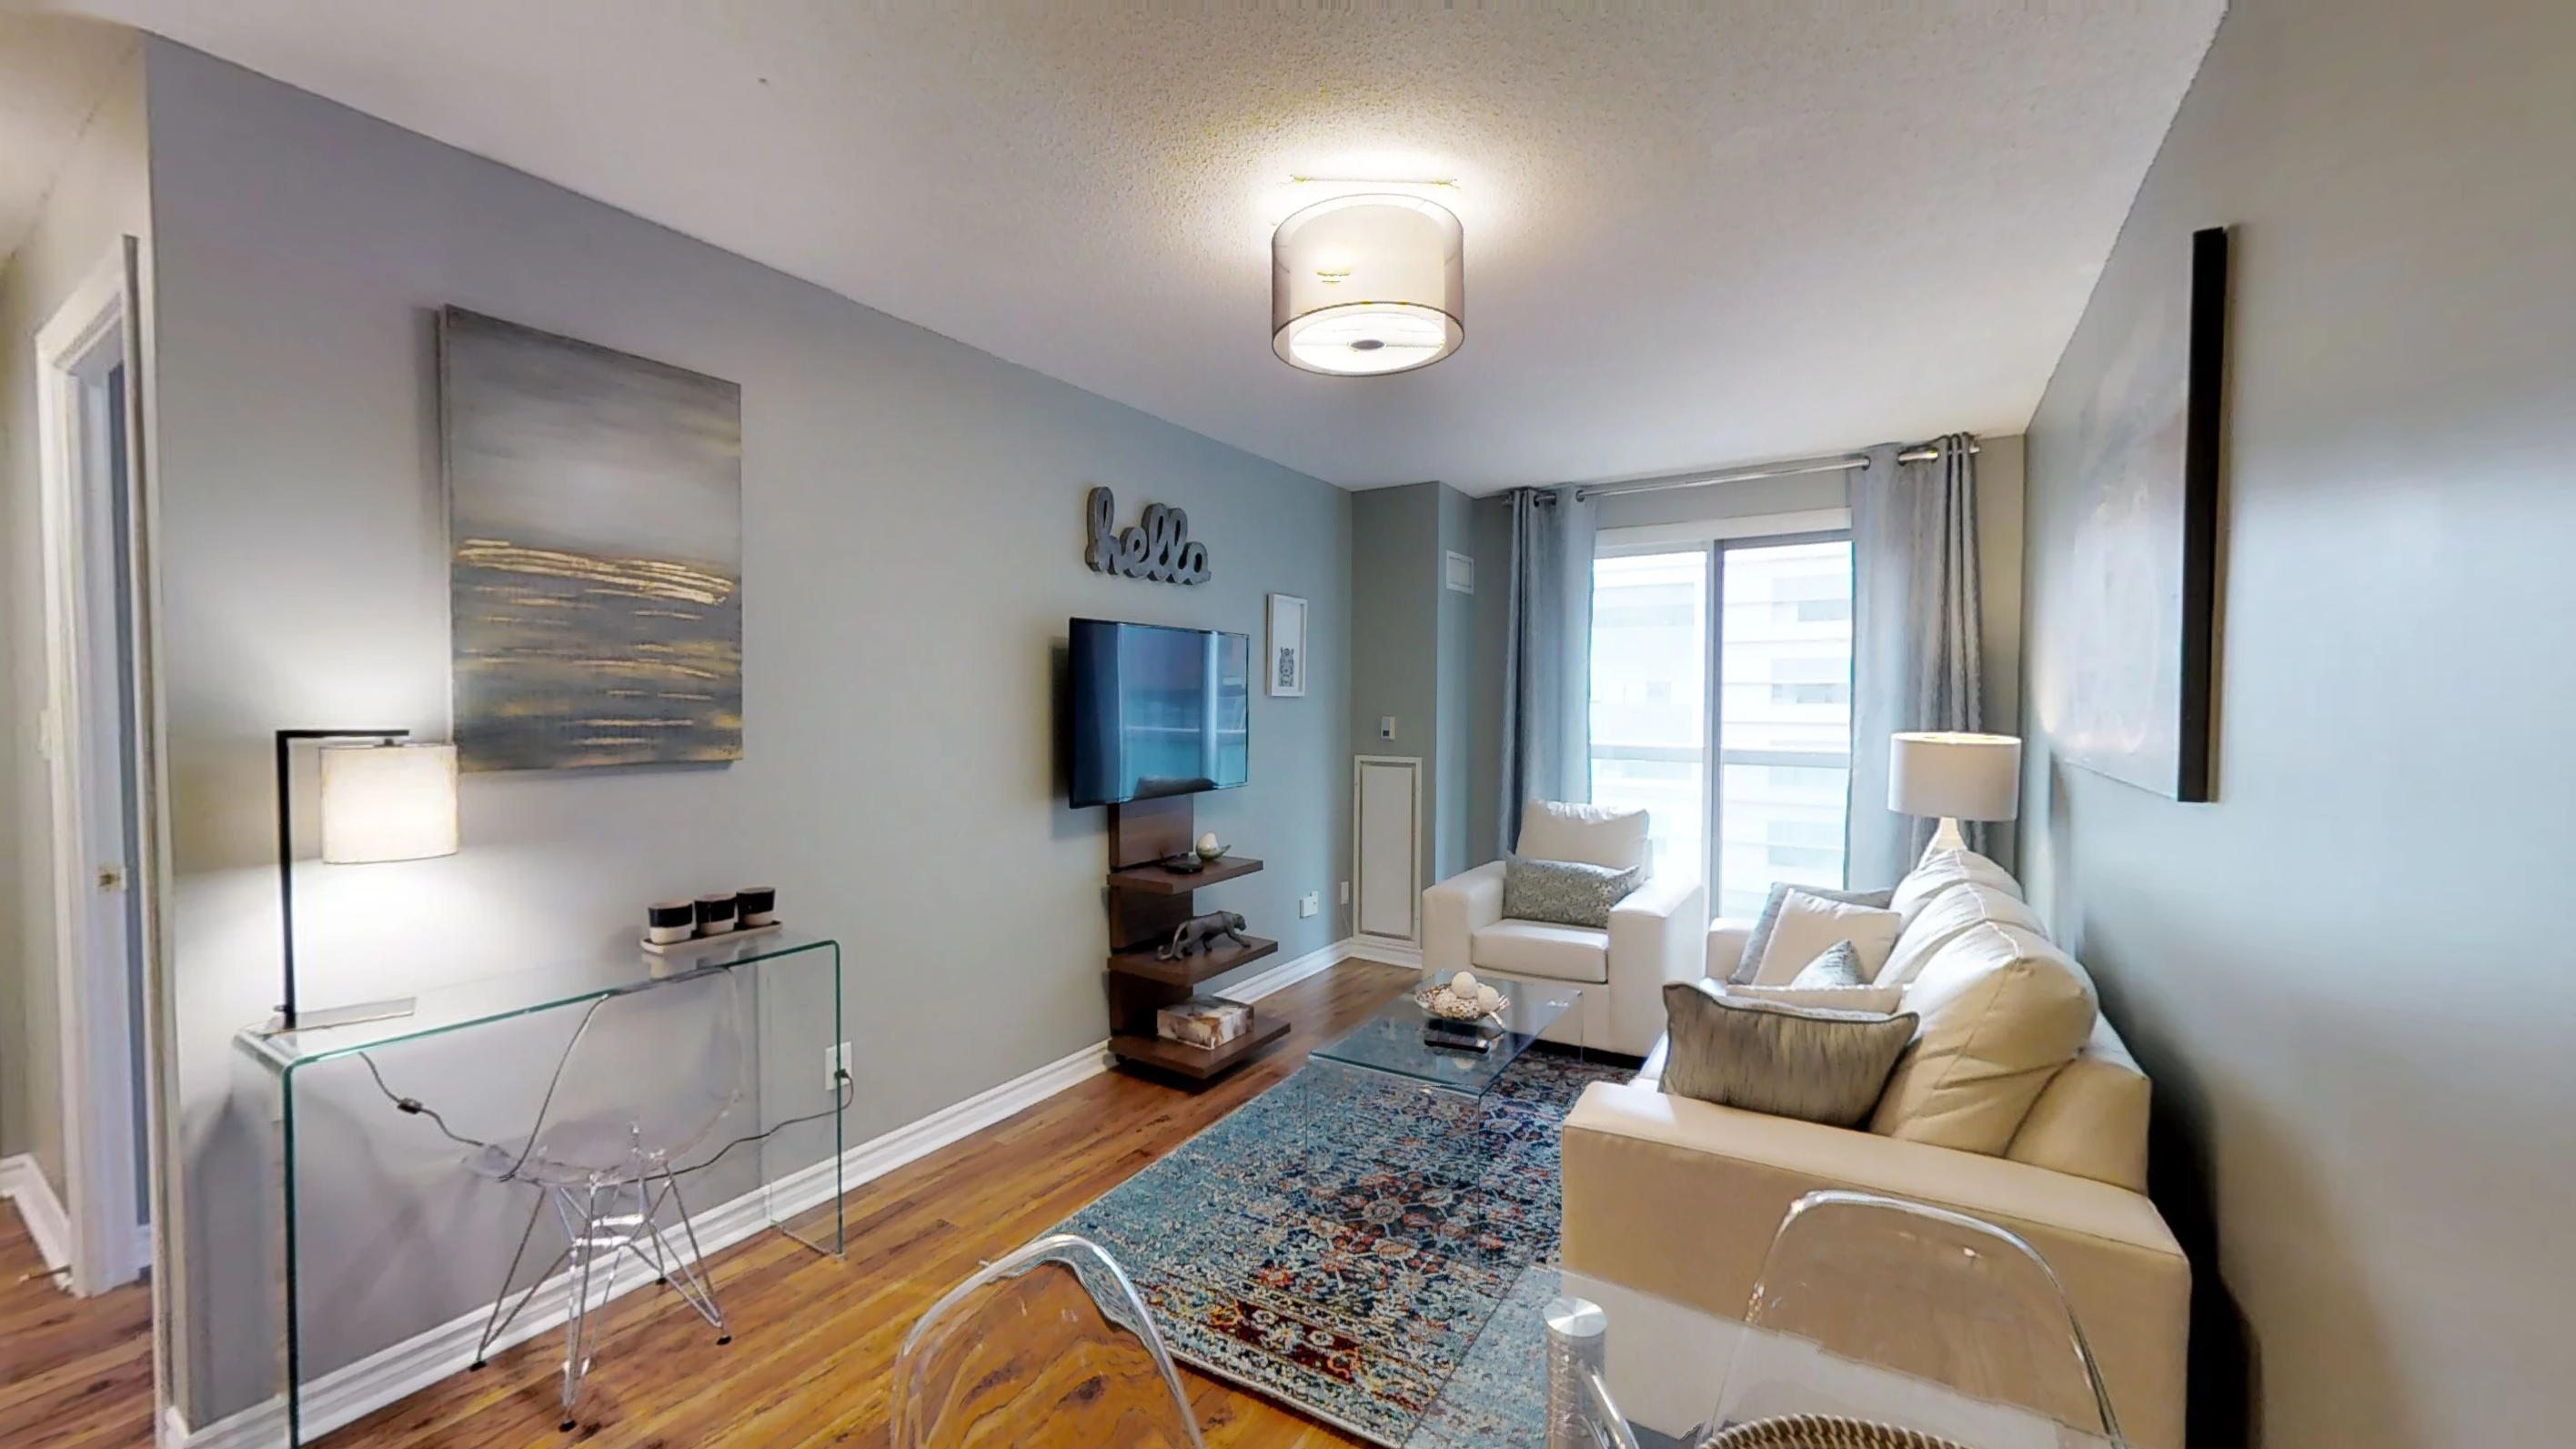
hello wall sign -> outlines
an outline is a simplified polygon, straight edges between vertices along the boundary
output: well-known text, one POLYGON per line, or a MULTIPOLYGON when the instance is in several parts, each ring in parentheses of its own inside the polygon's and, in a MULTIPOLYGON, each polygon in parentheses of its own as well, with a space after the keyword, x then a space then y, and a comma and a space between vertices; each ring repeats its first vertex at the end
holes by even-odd
POLYGON ((1115 502, 1111 488, 1094 486, 1086 496, 1087 547, 1084 558, 1095 572, 1193 586, 1212 577, 1205 545, 1187 539, 1188 522, 1185 510, 1156 503, 1145 504, 1137 523, 1120 530, 1114 526, 1115 502))

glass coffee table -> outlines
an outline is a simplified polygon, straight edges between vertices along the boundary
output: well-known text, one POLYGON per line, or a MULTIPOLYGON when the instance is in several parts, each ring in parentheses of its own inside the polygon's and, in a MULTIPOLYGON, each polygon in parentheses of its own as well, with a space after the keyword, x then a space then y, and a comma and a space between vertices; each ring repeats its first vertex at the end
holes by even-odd
POLYGON ((1497 987, 1510 1001, 1498 1018, 1485 1021, 1481 1049, 1435 1042, 1425 1031, 1433 1017, 1407 994, 1397 997, 1357 1028, 1313 1051, 1313 1058, 1408 1079, 1435 1089, 1480 1096, 1545 1032, 1571 1013, 1575 1024, 1574 1047, 1586 1048, 1581 1029, 1584 987, 1572 983, 1520 980, 1480 974, 1479 981, 1497 987))

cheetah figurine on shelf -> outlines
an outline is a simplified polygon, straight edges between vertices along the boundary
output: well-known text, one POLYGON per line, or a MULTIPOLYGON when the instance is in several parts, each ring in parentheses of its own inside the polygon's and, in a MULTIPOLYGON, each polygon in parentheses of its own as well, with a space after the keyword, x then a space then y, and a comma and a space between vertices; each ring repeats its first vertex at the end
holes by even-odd
POLYGON ((1178 960, 1204 953, 1218 937, 1225 937, 1242 946, 1251 946, 1251 941, 1243 934, 1245 919, 1238 912, 1218 911, 1192 917, 1177 926, 1168 944, 1156 951, 1157 959, 1178 960))

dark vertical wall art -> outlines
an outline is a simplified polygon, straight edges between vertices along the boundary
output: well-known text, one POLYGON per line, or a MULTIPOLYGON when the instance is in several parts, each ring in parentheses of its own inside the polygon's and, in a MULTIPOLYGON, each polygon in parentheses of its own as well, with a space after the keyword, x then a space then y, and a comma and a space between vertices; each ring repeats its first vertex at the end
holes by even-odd
POLYGON ((2120 347, 2076 419, 2077 492, 2082 501, 2068 574, 2079 590, 2057 648, 2035 679, 2044 692, 2036 702, 2069 762, 2184 802, 2213 799, 2211 736, 2228 254, 2225 228, 2194 232, 2187 257, 2176 247, 2169 284, 2151 288, 2122 326, 2120 347))
POLYGON ((740 389, 732 383, 450 307, 440 317, 442 429, 449 501, 456 738, 465 769, 498 770, 733 761, 742 755, 740 389))

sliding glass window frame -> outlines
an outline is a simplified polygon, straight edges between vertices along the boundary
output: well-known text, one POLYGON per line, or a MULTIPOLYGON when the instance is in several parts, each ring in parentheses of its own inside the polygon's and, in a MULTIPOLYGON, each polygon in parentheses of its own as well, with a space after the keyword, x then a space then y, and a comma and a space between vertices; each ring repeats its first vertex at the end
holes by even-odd
MULTIPOLYGON (((1847 523, 1842 527, 1723 537, 1709 541, 1709 607, 1705 757, 1711 762, 1705 773, 1705 884, 1712 918, 1723 915, 1725 836, 1725 773, 1728 767, 1839 768, 1844 773, 1846 812, 1851 764, 1849 725, 1851 648, 1845 645, 1844 676, 1846 716, 1843 751, 1830 759, 1811 758, 1815 753, 1748 749, 1729 750, 1725 743, 1726 586, 1728 556, 1758 550, 1814 544, 1851 544, 1851 532, 1847 523)), ((1848 884, 1848 855, 1845 847, 1836 873, 1838 886, 1848 884)), ((1856 582, 1845 598, 1856 597, 1856 582)))
MULTIPOLYGON (((1712 916, 1722 914, 1725 772, 1729 764, 1843 769, 1847 785, 1851 759, 1848 741, 1836 762, 1743 749, 1730 761, 1725 745, 1726 564, 1730 553, 1798 545, 1834 543, 1848 545, 1851 539, 1847 510, 1814 510, 1790 514, 1709 520, 1701 523, 1604 530, 1596 542, 1595 559, 1699 554, 1705 574, 1701 597, 1703 647, 1699 801, 1700 869, 1712 916)), ((1604 758, 1597 741, 1588 751, 1587 770, 1604 758)), ((1610 758, 1630 758, 1616 745, 1610 758)), ((1848 659, 1845 680, 1848 704, 1848 659)))

